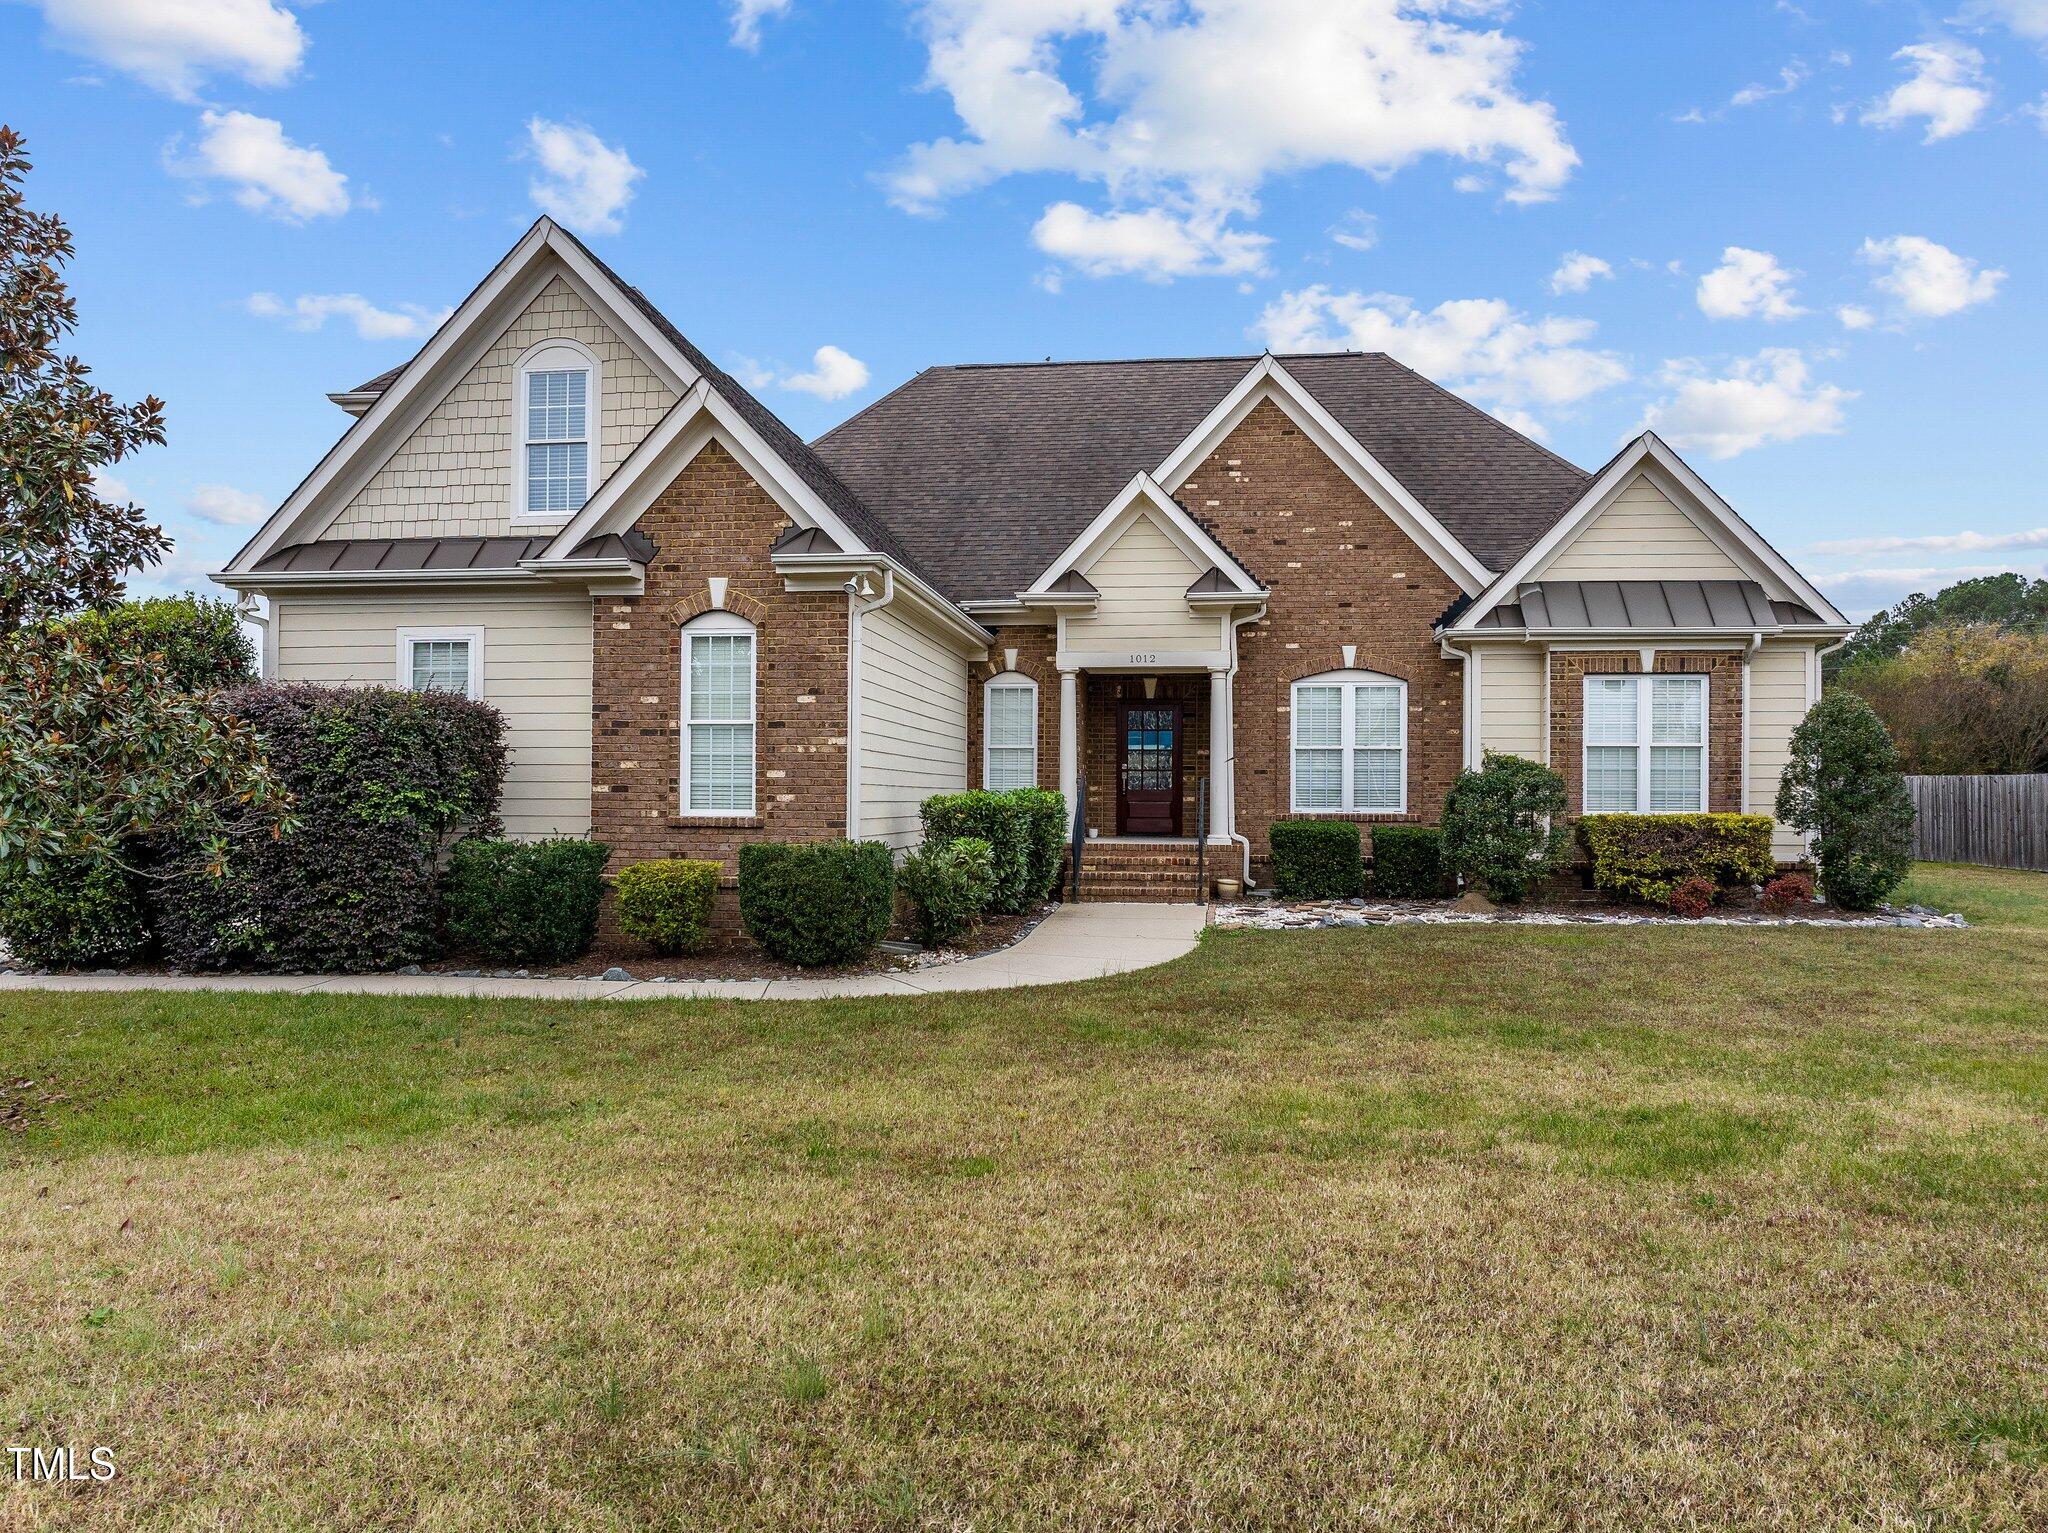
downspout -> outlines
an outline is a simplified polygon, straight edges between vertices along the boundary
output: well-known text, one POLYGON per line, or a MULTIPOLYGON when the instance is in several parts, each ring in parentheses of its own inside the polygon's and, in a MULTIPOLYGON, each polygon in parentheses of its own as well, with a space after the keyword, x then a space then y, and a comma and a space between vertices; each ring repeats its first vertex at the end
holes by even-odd
POLYGON ((1257 621, 1267 610, 1262 606, 1242 617, 1233 618, 1230 623, 1230 663, 1227 674, 1228 682, 1227 690, 1230 719, 1231 754, 1226 762, 1221 763, 1221 769, 1228 773, 1228 801, 1230 808, 1230 829, 1226 837, 1239 845, 1242 851, 1242 885, 1247 892, 1252 886, 1251 873, 1252 851, 1249 839, 1237 830, 1237 799, 1235 778, 1236 750, 1236 681, 1240 666, 1239 657, 1238 630, 1243 626, 1257 621))
POLYGON ((849 599, 847 727, 846 732, 847 764, 845 834, 848 840, 860 840, 861 732, 861 646, 864 614, 891 603, 895 595, 894 572, 885 566, 882 571, 882 587, 880 596, 864 600, 860 594, 864 576, 848 578, 843 587, 849 599))
POLYGON ((1750 813, 1751 728, 1751 665, 1761 646, 1762 633, 1754 631, 1741 659, 1741 697, 1739 787, 1738 806, 1741 813, 1750 813))

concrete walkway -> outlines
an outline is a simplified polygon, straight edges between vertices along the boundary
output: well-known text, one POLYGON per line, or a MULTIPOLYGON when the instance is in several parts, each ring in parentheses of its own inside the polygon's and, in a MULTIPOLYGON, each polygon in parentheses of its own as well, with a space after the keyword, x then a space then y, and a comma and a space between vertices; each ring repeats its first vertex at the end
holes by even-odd
POLYGON ((614 981, 555 978, 506 978, 384 974, 324 976, 0 975, 0 991, 35 989, 79 991, 206 990, 618 1000, 666 999, 797 1000, 857 996, 913 996, 1081 981, 1151 967, 1190 952, 1207 920, 1207 907, 1189 904, 1092 903, 1059 906, 1018 943, 996 952, 922 969, 859 976, 762 980, 614 981))

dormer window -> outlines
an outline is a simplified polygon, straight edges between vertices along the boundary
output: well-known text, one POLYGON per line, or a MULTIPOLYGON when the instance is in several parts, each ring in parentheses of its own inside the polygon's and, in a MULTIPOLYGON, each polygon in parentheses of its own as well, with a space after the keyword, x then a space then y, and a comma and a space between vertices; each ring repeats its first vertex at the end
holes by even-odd
POLYGON ((522 359, 516 376, 514 520, 560 523, 577 513, 595 488, 599 410, 599 367, 595 357, 579 343, 555 340, 533 348, 522 359))

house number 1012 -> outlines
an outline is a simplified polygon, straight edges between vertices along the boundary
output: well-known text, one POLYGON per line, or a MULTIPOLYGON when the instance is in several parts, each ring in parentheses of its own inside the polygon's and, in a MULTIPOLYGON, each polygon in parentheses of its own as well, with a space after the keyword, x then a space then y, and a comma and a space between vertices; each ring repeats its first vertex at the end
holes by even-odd
POLYGON ((1147 665, 1156 663, 1157 657, 1156 653, 1132 653, 1129 657, 1129 663, 1133 665, 1147 665))

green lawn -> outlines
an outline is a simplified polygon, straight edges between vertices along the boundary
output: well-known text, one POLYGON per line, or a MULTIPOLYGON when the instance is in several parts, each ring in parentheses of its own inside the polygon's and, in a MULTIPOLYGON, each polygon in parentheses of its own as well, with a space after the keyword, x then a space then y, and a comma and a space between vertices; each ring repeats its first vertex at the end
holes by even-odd
POLYGON ((0 1484, 0 1527, 753 1527, 2036 1528, 2048 1513, 2048 877, 1926 867, 1909 895, 1972 916, 1972 931, 1474 928, 1215 934, 1173 967, 1079 987, 899 1003, 605 1005, 246 995, 0 995, 0 1085, 23 1115, 0 1138, 0 1418, 8 1445, 113 1446, 120 1478, 75 1490, 0 1484))

